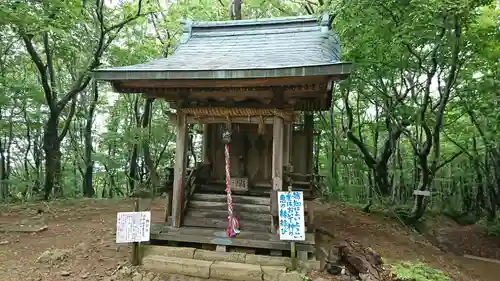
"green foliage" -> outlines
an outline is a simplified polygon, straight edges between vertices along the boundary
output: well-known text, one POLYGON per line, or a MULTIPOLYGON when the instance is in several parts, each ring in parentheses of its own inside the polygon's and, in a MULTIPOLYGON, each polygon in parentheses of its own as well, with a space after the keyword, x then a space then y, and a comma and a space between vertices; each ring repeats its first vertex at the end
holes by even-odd
POLYGON ((403 281, 450 281, 450 278, 448 277, 442 272, 436 269, 431 268, 426 265, 422 263, 417 263, 404 262, 400 263, 394 264, 391 267, 391 271, 395 277, 394 280, 403 281))
POLYGON ((481 220, 481 225, 483 225, 486 229, 488 236, 500 237, 500 216, 496 215, 498 216, 492 221, 488 221, 485 219, 481 220))
POLYGON ((443 214, 452 219, 458 224, 461 225, 470 225, 474 224, 478 222, 480 218, 475 214, 469 213, 463 213, 462 211, 455 209, 450 209, 445 211, 444 210, 443 214))
POLYGON ((487 226, 487 233, 489 236, 493 236, 500 237, 500 220, 497 219, 496 221, 487 226))

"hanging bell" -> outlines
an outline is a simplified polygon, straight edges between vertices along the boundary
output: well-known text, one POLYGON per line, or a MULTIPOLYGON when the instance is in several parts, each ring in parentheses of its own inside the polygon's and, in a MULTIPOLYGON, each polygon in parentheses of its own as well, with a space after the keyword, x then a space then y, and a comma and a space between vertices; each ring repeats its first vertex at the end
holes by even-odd
POLYGON ((231 141, 231 133, 228 131, 224 131, 222 135, 222 142, 225 144, 229 144, 231 141))

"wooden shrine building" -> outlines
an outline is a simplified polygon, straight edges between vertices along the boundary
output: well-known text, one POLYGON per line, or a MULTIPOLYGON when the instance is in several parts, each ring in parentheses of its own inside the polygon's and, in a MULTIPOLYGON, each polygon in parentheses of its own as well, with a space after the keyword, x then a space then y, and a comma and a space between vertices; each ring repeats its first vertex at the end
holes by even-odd
MULTIPOLYGON (((332 86, 334 82, 344 79, 350 74, 351 64, 340 60, 340 41, 330 28, 329 16, 325 15, 319 19, 311 16, 213 22, 183 21, 184 31, 177 48, 171 56, 137 65, 95 70, 95 79, 109 81, 115 91, 121 93, 141 93, 148 97, 166 100, 176 111, 174 121, 177 131, 173 191, 165 224, 152 226, 152 239, 217 245, 284 250, 290 249, 289 243, 279 240, 277 233, 278 210, 276 196, 278 190, 287 190, 290 184, 294 190, 303 190, 306 201, 312 198, 317 179, 313 174, 313 120, 311 112, 328 110, 331 105, 332 86), (225 189, 225 153, 222 133, 230 131, 230 168, 233 209, 240 223, 241 233, 235 238, 228 238, 225 233, 228 217, 225 189), (188 174, 186 166, 186 140, 188 136, 188 124, 203 124, 203 160, 188 174)), ((297 244, 297 251, 314 252, 314 235, 308 233, 306 241, 297 244)), ((311 220, 306 218, 309 231, 313 231, 311 220)))

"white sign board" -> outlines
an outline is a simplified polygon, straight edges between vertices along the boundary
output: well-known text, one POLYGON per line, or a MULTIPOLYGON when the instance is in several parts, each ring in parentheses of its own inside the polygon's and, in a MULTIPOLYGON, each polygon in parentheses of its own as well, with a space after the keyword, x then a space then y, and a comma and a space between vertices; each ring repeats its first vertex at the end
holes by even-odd
POLYGON ((418 190, 414 190, 414 193, 412 193, 416 196, 423 196, 427 197, 431 195, 430 191, 424 191, 418 190))
POLYGON ((142 212, 117 212, 116 239, 116 244, 121 243, 144 242, 149 241, 150 239, 151 212, 147 211, 142 212))
POLYGON ((304 209, 303 192, 299 191, 285 192, 279 190, 278 195, 279 219, 279 226, 280 240, 301 241, 305 241, 305 222, 304 209))

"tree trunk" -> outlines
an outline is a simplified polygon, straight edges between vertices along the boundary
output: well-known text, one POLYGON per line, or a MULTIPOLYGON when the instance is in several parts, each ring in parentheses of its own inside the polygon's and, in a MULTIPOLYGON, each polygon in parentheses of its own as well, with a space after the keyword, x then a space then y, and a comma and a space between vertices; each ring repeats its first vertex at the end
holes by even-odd
POLYGON ((44 199, 48 200, 53 192, 55 197, 62 196, 62 187, 60 183, 61 175, 61 158, 60 143, 58 135, 59 114, 50 114, 45 127, 43 139, 43 147, 45 154, 45 172, 44 195, 44 199))
MULTIPOLYGON (((330 139, 331 154, 330 161, 330 165, 332 181, 334 185, 334 188, 338 188, 338 174, 336 150, 335 133, 335 115, 334 106, 331 106, 330 109, 329 113, 330 123, 330 135, 329 133, 330 139)), ((293 127, 292 125, 292 129, 291 133, 293 138, 293 127)), ((333 99, 334 99, 332 95, 332 104, 334 103, 333 99)))
MULTIPOLYGON (((129 163, 128 181, 129 187, 129 194, 132 194, 135 190, 135 181, 139 181, 138 174, 138 145, 134 143, 132 149, 130 158, 129 163)), ((139 104, 139 97, 136 97, 134 102, 133 113, 133 118, 136 122, 136 126, 139 126, 140 121, 139 104)))
MULTIPOLYGON (((7 160, 5 156, 6 150, 6 148, 3 140, 1 136, 0 138, 0 200, 5 200, 8 198, 9 194, 9 187, 6 181, 7 181, 8 177, 7 172, 7 160)), ((0 110, 0 120, 2 120, 2 113, 0 110)))
POLYGON ((73 157, 72 164, 72 186, 76 189, 75 192, 76 193, 81 182, 80 178, 81 174, 81 172, 79 176, 79 170, 81 171, 81 167, 80 169, 79 164, 77 160, 78 155, 76 155, 73 157))
MULTIPOLYGON (((144 160, 147 171, 149 173, 149 177, 151 182, 151 191, 156 192, 161 185, 159 177, 156 168, 156 166, 152 158, 150 148, 150 135, 149 133, 143 142, 143 146, 144 160)), ((147 128, 151 125, 150 123, 152 112, 152 106, 153 100, 148 98, 145 102, 143 115, 142 118, 142 128, 147 128)))
MULTIPOLYGON (((413 223, 417 222, 424 215, 426 208, 425 200, 425 196, 419 195, 415 198, 414 205, 410 217, 410 222, 413 223)), ((418 186, 418 190, 423 191, 427 190, 432 180, 430 171, 426 168, 422 168, 421 171, 420 178, 418 186)), ((421 161, 426 161, 427 157, 421 159, 421 161)), ((427 165, 426 162, 423 166, 425 167, 427 165)), ((421 163, 421 168, 422 166, 423 163, 421 163)))
POLYGON ((476 139, 477 138, 473 137, 473 148, 474 154, 472 158, 471 156, 472 165, 476 174, 476 183, 477 187, 475 204, 473 209, 474 209, 476 217, 480 218, 486 205, 485 198, 485 191, 484 187, 486 180, 488 176, 483 174, 479 160, 479 154, 477 150, 477 144, 476 139))
POLYGON ((41 195, 41 191, 42 159, 42 155, 40 147, 41 139, 41 134, 42 136, 41 130, 37 128, 36 130, 35 128, 35 135, 33 143, 33 154, 35 169, 35 180, 33 184, 32 190, 34 195, 39 196, 41 195))
POLYGON ((497 201, 496 203, 497 196, 495 191, 495 187, 493 184, 489 184, 491 185, 488 185, 488 192, 490 200, 489 201, 489 205, 487 209, 487 220, 491 222, 495 221, 497 214, 497 201))
POLYGON ((5 159, 3 143, 2 139, 0 137, 0 201, 6 200, 8 198, 9 194, 9 188, 6 182, 6 159, 5 159))
POLYGON ((130 194, 134 192, 135 190, 135 183, 138 179, 138 173, 137 169, 138 167, 137 163, 138 157, 138 149, 137 145, 133 144, 132 152, 129 163, 129 192, 130 194))
POLYGON ((89 109, 87 115, 84 133, 84 153, 85 169, 83 181, 83 195, 87 197, 92 197, 95 195, 95 191, 93 187, 93 173, 94 163, 92 157, 92 149, 93 151, 92 142, 92 129, 94 117, 95 108, 96 108, 99 95, 98 94, 97 82, 94 80, 92 83, 92 98, 89 109))
MULTIPOLYGON (((33 149, 34 153, 36 148, 33 143, 33 147, 32 142, 30 122, 27 116, 27 112, 25 106, 26 106, 24 103, 23 108, 23 115, 26 126, 26 136, 25 134, 27 144, 26 151, 25 149, 23 160, 23 165, 25 172, 25 178, 27 183, 30 178, 29 155, 32 147, 35 149, 33 149)), ((31 190, 27 187, 23 197, 30 197, 34 194, 34 190, 32 186, 31 190)))
POLYGON ((242 11, 241 7, 242 5, 242 1, 240 0, 230 0, 229 5, 229 15, 232 21, 233 20, 241 20, 242 18, 242 11))
POLYGON ((492 202, 496 203, 496 207, 500 208, 500 154, 497 149, 494 149, 494 154, 493 152, 494 160, 494 173, 495 177, 496 193, 494 189, 489 191, 489 194, 496 194, 495 198, 491 198, 492 202))

